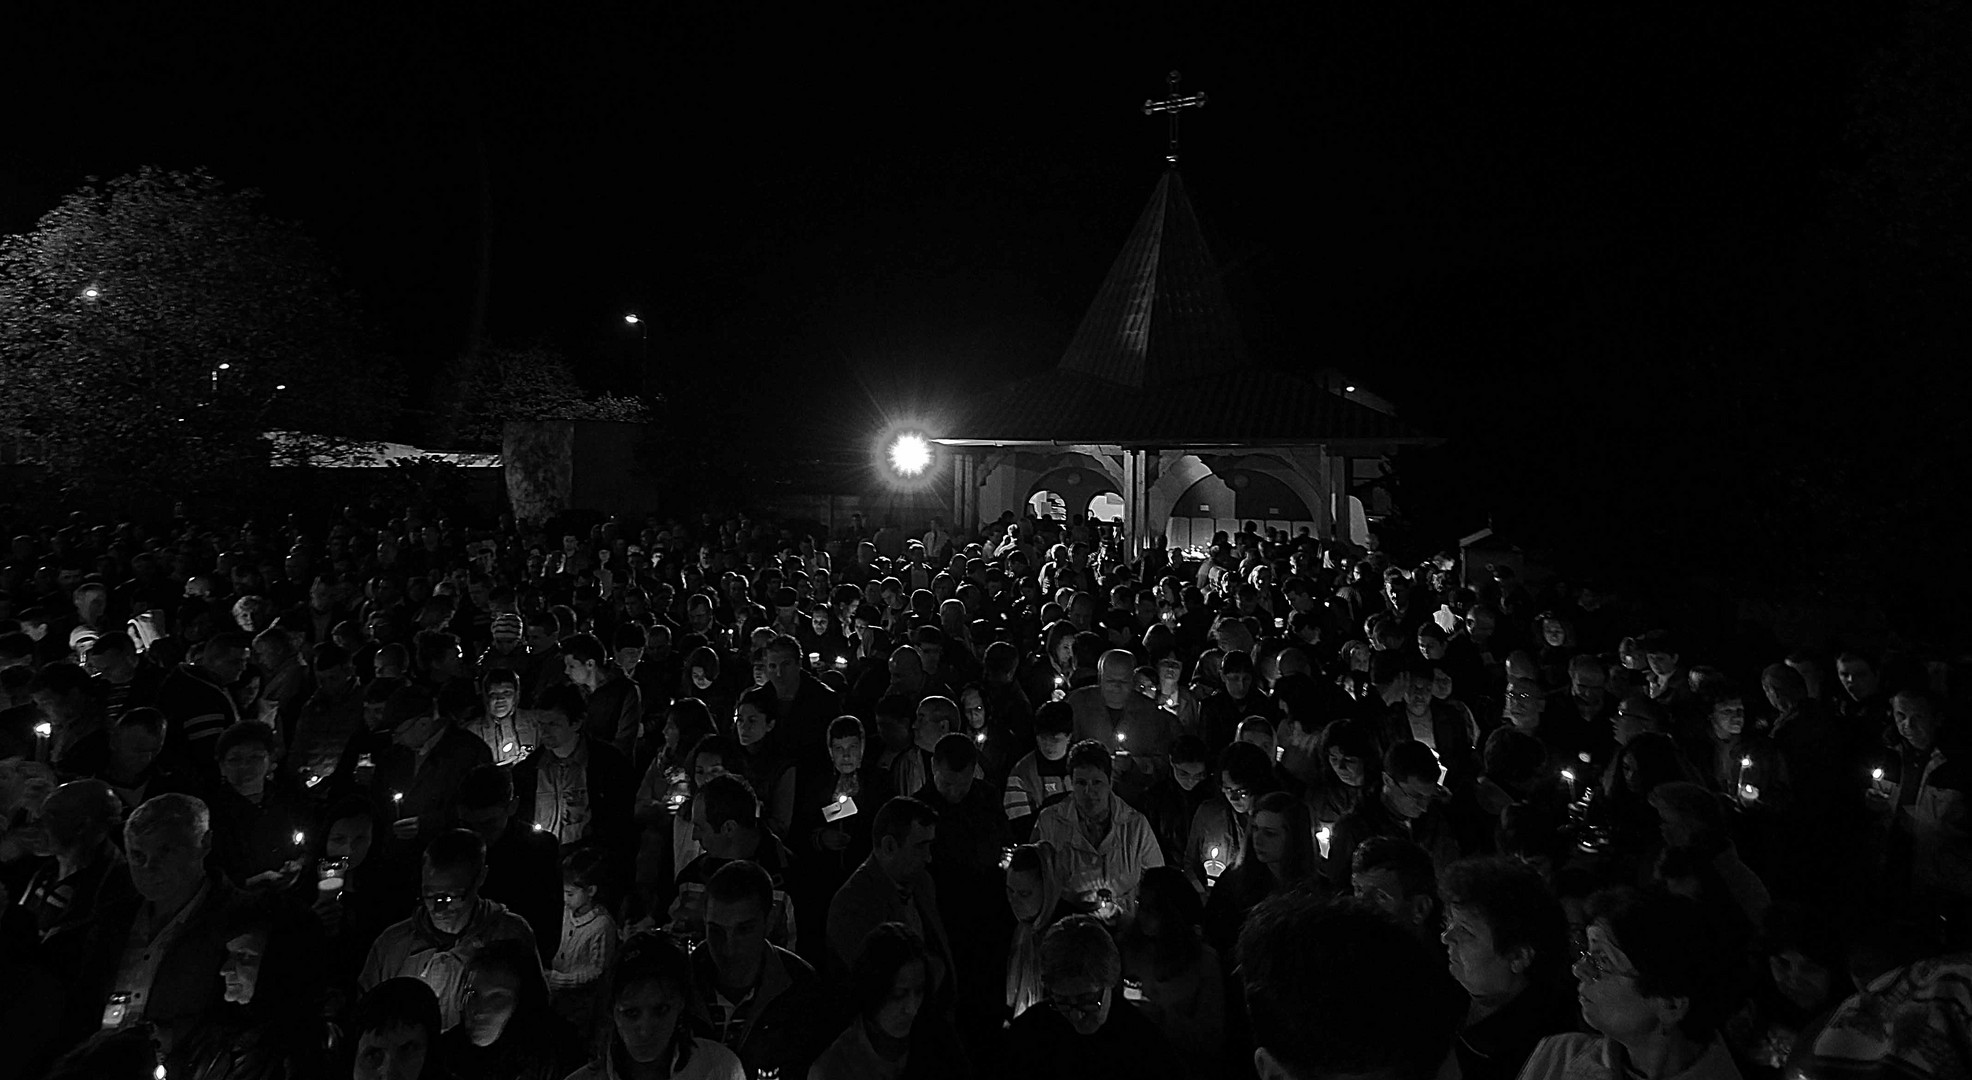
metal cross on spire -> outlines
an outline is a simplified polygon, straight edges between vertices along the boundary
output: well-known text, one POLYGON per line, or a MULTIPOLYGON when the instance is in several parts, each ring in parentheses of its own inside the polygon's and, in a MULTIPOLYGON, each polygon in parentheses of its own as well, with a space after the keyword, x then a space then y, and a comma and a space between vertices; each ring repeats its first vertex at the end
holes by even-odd
POLYGON ((1169 96, 1163 100, 1147 99, 1142 107, 1143 114, 1147 116, 1162 113, 1169 114, 1169 141, 1166 159, 1169 164, 1176 165, 1178 157, 1180 111, 1186 108, 1202 108, 1207 102, 1207 95, 1203 93, 1182 96, 1179 91, 1180 72, 1174 70, 1168 73, 1167 81, 1169 96))

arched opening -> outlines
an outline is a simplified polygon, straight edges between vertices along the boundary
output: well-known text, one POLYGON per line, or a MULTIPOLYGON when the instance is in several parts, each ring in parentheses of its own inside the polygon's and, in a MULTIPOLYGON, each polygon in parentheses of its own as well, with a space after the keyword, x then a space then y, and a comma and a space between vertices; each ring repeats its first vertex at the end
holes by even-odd
POLYGON ((1313 531, 1316 527, 1314 516, 1301 497, 1276 476, 1254 470, 1236 469, 1224 476, 1208 475, 1193 483, 1175 503, 1167 527, 1167 543, 1173 551, 1183 550, 1201 556, 1216 532, 1236 533, 1245 521, 1256 521, 1262 529, 1281 529, 1294 536, 1303 526, 1313 531))
POLYGON ((1114 523, 1121 523, 1124 511, 1124 501, 1118 492, 1105 491, 1091 497, 1086 510, 1087 516, 1092 520, 1114 523))
POLYGON ((1034 492, 1028 501, 1028 506, 1032 514, 1039 519, 1050 519, 1062 522, 1067 521, 1067 507, 1064 498, 1058 493, 1044 489, 1034 492))

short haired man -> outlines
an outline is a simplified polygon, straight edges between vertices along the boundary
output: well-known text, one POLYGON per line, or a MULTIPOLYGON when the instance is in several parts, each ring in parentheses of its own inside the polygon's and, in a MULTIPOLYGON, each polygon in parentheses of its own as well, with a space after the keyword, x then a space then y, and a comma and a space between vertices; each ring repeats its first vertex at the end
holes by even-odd
POLYGON ((756 793, 741 776, 727 774, 705 780, 690 803, 691 825, 700 853, 678 871, 675 880, 679 891, 669 914, 673 932, 696 935, 702 931, 705 890, 710 879, 724 864, 745 859, 768 873, 774 885, 768 932, 773 943, 793 951, 797 946, 797 927, 794 901, 785 888, 794 861, 782 841, 762 820, 756 793))
POLYGON ((584 701, 575 686, 552 689, 533 715, 539 743, 529 755, 513 767, 513 782, 520 820, 553 834, 564 846, 590 839, 614 849, 627 849, 634 835, 633 808, 635 781, 629 761, 612 745, 592 736, 583 721, 584 701))
POLYGON ((218 875, 207 872, 206 859, 213 847, 207 804, 191 795, 173 793, 156 796, 138 808, 123 825, 133 894, 98 911, 85 933, 75 973, 77 990, 66 1029, 71 1032, 152 1024, 166 1046, 184 1035, 221 1002, 224 986, 215 975, 227 959, 227 942, 253 921, 254 902, 218 875))
POLYGON ((828 723, 843 712, 841 695, 802 666, 802 646, 795 637, 782 633, 771 640, 763 652, 769 685, 778 703, 774 740, 783 753, 795 758, 820 748, 825 739, 828 723))
POLYGON ((243 675, 251 648, 251 638, 242 632, 221 632, 192 647, 183 663, 167 674, 160 685, 155 705, 168 721, 166 753, 183 760, 202 781, 216 779, 215 743, 219 735, 241 719, 229 690, 243 675))
POLYGON ((770 873, 749 860, 733 860, 719 867, 705 884, 705 939, 693 950, 691 960, 695 993, 690 1004, 690 1021, 696 1034, 722 1043, 738 1055, 750 1075, 806 1076, 810 1065, 831 1036, 830 1009, 821 979, 806 961, 769 940, 776 890, 770 873))
POLYGON ((1442 867, 1463 854, 1458 841, 1440 808, 1451 796, 1442 784, 1438 756, 1422 742, 1407 740, 1394 743, 1385 753, 1382 785, 1378 792, 1366 793, 1355 809, 1338 820, 1333 829, 1330 858, 1322 864, 1323 874, 1338 888, 1348 886, 1355 848, 1373 836, 1392 836, 1413 841, 1429 853, 1435 866, 1442 867))
POLYGON ((503 905, 479 895, 487 876, 485 844, 475 832, 458 828, 436 836, 422 859, 420 903, 414 915, 385 929, 372 946, 357 983, 366 992, 385 980, 407 975, 425 983, 439 999, 442 1031, 459 1023, 463 1012, 466 969, 479 949, 497 940, 516 940, 538 955, 535 938, 526 921, 503 905))
POLYGON ((1261 1080, 1430 1080, 1445 1075, 1465 1003, 1443 965, 1416 937, 1367 904, 1350 901, 1325 901, 1312 891, 1292 891, 1264 900, 1249 916, 1238 941, 1237 960, 1252 1026, 1255 1071, 1261 1080))
POLYGON ((1169 750, 1178 733, 1176 716, 1136 691, 1136 659, 1128 650, 1112 649, 1100 654, 1097 686, 1073 689, 1065 699, 1074 711, 1076 740, 1092 739, 1104 744, 1115 756, 1116 787, 1120 796, 1134 803, 1160 778, 1170 773, 1169 750))
POLYGON ((1067 899, 1094 907, 1098 915, 1112 922, 1128 918, 1133 912, 1142 871, 1165 863, 1151 822, 1113 792, 1110 751, 1100 742, 1084 739, 1068 751, 1071 797, 1042 811, 1035 826, 1034 840, 1053 844, 1057 878, 1067 899))
POLYGON ((901 796, 890 799, 878 810, 872 826, 872 853, 849 877, 830 902, 827 923, 829 962, 839 978, 846 976, 864 939, 878 924, 901 921, 922 936, 929 954, 928 1008, 949 1009, 954 998, 953 963, 950 941, 940 915, 936 887, 928 872, 937 831, 937 810, 913 797, 901 796))
POLYGON ((613 746, 628 760, 634 752, 635 742, 641 727, 643 706, 638 684, 617 669, 610 654, 593 634, 575 634, 563 639, 560 644, 565 675, 569 681, 581 689, 587 704, 582 731, 598 741, 613 746))
POLYGON ((1354 897, 1377 908, 1413 934, 1435 952, 1443 952, 1440 937, 1442 915, 1435 870, 1429 853, 1414 843, 1399 837, 1371 837, 1357 847, 1352 859, 1350 884, 1354 897))

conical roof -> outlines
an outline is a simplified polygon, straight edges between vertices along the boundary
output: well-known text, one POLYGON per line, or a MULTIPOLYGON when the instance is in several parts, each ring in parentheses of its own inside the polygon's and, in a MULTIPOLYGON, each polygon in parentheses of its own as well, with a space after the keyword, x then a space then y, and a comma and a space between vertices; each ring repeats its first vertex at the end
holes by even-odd
POLYGON ((1150 390, 1246 366, 1248 357, 1179 173, 1170 168, 1163 175, 1062 358, 1057 369, 1136 389, 1150 390))

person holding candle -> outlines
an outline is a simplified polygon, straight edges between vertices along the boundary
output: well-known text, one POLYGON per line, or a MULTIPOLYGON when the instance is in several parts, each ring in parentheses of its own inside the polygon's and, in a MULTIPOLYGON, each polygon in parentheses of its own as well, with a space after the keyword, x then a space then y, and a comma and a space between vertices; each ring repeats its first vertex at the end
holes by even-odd
POLYGON ((1235 940, 1249 910, 1271 894, 1297 885, 1314 876, 1318 860, 1316 843, 1303 801, 1286 791, 1273 791, 1256 798, 1239 857, 1209 891, 1202 914, 1205 940, 1218 950, 1230 949, 1235 940))
POLYGON ((1075 715, 1075 739, 1100 741, 1114 753, 1116 794, 1136 806, 1153 783, 1170 772, 1170 747, 1177 734, 1176 717, 1136 691, 1135 657, 1125 650, 1112 649, 1102 654, 1098 667, 1098 685, 1076 689, 1066 699, 1075 715))
POLYGON ((416 865, 416 855, 425 840, 435 833, 453 803, 466 774, 478 765, 491 763, 491 752, 483 741, 452 723, 428 688, 408 685, 393 692, 385 705, 384 722, 390 733, 390 746, 376 757, 373 787, 381 815, 391 822, 387 847, 393 861, 408 869, 416 865))
POLYGON ((308 856, 307 835, 316 828, 312 812, 301 795, 273 770, 278 738, 272 728, 257 721, 242 721, 221 734, 215 749, 223 784, 213 791, 210 805, 216 864, 231 880, 245 888, 279 891, 292 885, 308 856))
POLYGON ((1072 797, 1041 812, 1033 836, 1054 846, 1059 863, 1057 869, 1066 894, 1075 901, 1095 905, 1098 913, 1116 924, 1126 923, 1134 908, 1136 891, 1142 872, 1165 862, 1150 823, 1112 789, 1112 754, 1102 743, 1092 739, 1079 742, 1068 752, 1072 797))
POLYGON ((1065 702, 1047 701, 1036 711, 1033 722, 1034 748, 1017 761, 1007 777, 1002 795, 1002 808, 1016 841, 1024 841, 1030 833, 1037 813, 1068 795, 1068 750, 1071 743, 1074 722, 1073 709, 1065 702))

